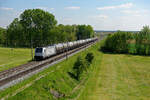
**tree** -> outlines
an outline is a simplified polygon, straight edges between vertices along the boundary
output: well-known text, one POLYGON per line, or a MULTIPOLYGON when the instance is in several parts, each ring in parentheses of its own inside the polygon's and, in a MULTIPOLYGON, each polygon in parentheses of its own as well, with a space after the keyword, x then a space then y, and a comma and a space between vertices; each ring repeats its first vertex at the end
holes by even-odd
POLYGON ((2 46, 5 42, 6 38, 6 29, 0 27, 0 43, 2 46))
POLYGON ((69 25, 63 25, 61 24, 55 27, 55 28, 51 30, 51 36, 49 37, 53 37, 52 40, 53 42, 51 43, 56 43, 65 42, 77 40, 76 39, 75 31, 73 30, 73 26, 69 25))
MULTIPOLYGON (((63 42, 73 41, 79 39, 84 39, 88 38, 93 37, 93 32, 94 34, 93 28, 89 25, 65 25, 59 24, 61 25, 56 25, 57 23, 56 19, 55 21, 55 16, 48 12, 44 11, 40 9, 30 9, 26 10, 21 14, 19 18, 15 18, 11 24, 7 27, 6 42, 7 42, 9 46, 28 47, 35 46, 33 47, 46 46, 52 44, 63 42)), ((0 41, 1 43, 1 38, 0 41)))
POLYGON ((137 54, 148 55, 150 55, 150 30, 149 26, 144 26, 142 30, 137 34, 136 35, 135 37, 136 41, 136 48, 137 54))
POLYGON ((66 26, 62 25, 60 25, 56 26, 53 30, 52 28, 51 33, 49 37, 50 39, 51 37, 52 44, 57 43, 65 42, 66 40, 67 35, 66 37, 67 33, 64 31, 64 27, 66 26))
POLYGON ((94 36, 94 32, 93 28, 89 25, 85 26, 87 25, 78 25, 77 28, 77 32, 76 36, 78 40, 80 39, 84 39, 89 38, 94 36))
POLYGON ((25 44, 25 39, 27 38, 24 38, 23 29, 22 25, 20 23, 18 18, 15 18, 11 24, 7 27, 7 32, 6 37, 7 35, 7 41, 9 46, 17 46, 15 45, 20 46, 24 44, 25 44))
POLYGON ((76 40, 76 35, 75 37, 76 34, 74 28, 74 26, 68 25, 67 25, 64 27, 64 31, 67 33, 66 37, 67 41, 71 41, 76 40))
POLYGON ((54 15, 53 15, 48 12, 44 11, 40 9, 29 9, 27 10, 26 10, 22 13, 20 17, 20 21, 24 28, 24 32, 26 32, 28 40, 29 45, 31 41, 31 40, 36 44, 33 45, 37 45, 36 42, 34 42, 34 41, 38 40, 38 44, 48 44, 47 41, 49 39, 48 37, 50 33, 50 30, 54 28, 56 26, 57 22, 55 19, 54 15))
POLYGON ((104 45, 101 49, 104 51, 107 51, 115 53, 128 53, 129 49, 129 44, 131 43, 129 43, 132 37, 131 33, 127 32, 117 31, 119 32, 117 32, 113 34, 108 35, 108 36, 105 41, 104 45))
POLYGON ((115 53, 129 53, 143 55, 150 55, 150 30, 149 26, 144 26, 142 30, 140 32, 132 34, 132 33, 127 32, 123 32, 119 31, 113 34, 109 35, 108 36, 105 41, 103 46, 101 48, 102 51, 107 51, 115 53), (131 49, 131 53, 130 51, 131 49))

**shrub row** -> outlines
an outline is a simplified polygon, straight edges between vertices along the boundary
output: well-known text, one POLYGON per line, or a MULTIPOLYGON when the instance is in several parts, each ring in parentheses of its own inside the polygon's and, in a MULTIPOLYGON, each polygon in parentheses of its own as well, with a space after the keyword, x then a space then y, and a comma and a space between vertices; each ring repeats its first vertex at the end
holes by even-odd
POLYGON ((109 34, 104 43, 102 47, 101 46, 101 50, 104 52, 117 53, 126 53, 131 54, 146 55, 150 55, 150 28, 147 26, 146 26, 139 32, 135 33, 127 32, 119 31, 113 34, 109 34))

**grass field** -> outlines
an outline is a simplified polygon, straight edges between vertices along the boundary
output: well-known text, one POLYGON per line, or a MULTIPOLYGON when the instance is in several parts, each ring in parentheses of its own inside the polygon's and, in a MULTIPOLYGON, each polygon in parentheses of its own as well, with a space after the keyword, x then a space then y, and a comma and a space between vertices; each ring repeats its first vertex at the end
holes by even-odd
POLYGON ((61 100, 150 100, 150 65, 150 57, 140 56, 129 55, 117 54, 104 54, 98 51, 99 46, 99 42, 98 44, 86 50, 75 55, 67 60, 66 60, 47 69, 14 86, 3 91, 0 91, 0 99, 5 98, 3 99, 14 100, 59 100, 50 92, 55 90, 61 94, 65 94, 65 97, 62 97, 58 99, 61 100), (78 81, 70 77, 68 73, 71 69, 72 68, 74 63, 79 55, 83 57, 89 52, 89 51, 94 53, 94 60, 88 72, 88 74, 84 74, 81 81, 78 81))
POLYGON ((88 82, 78 100, 150 100, 150 57, 135 56, 129 55, 121 55, 115 54, 117 55, 111 54, 104 54, 103 57, 101 64, 100 63, 98 67, 97 65, 98 70, 96 70, 92 77, 90 77, 88 82))
POLYGON ((31 50, 29 49, 15 49, 17 48, 13 49, 9 48, 4 48, 0 47, 0 71, 1 71, 14 67, 25 63, 31 60, 31 50))
POLYGON ((60 100, 73 99, 78 95, 84 86, 84 85, 88 79, 89 76, 92 75, 95 66, 92 66, 88 72, 90 74, 83 74, 82 80, 80 81, 78 81, 73 78, 69 76, 68 72, 71 71, 72 67, 76 60, 79 55, 83 57, 85 57, 85 56, 89 51, 94 53, 95 57, 95 59, 93 63, 97 63, 98 64, 100 62, 102 54, 98 51, 99 45, 98 43, 97 45, 90 47, 92 48, 86 49, 86 50, 75 55, 67 60, 64 61, 49 68, 41 72, 22 82, 14 86, 3 91, 0 91, 0 99, 5 98, 6 98, 9 100, 52 100, 56 99, 53 94, 52 96, 51 90, 56 91, 62 94, 65 94, 65 97, 61 97, 60 100), (99 59, 96 59, 97 58, 99 59))

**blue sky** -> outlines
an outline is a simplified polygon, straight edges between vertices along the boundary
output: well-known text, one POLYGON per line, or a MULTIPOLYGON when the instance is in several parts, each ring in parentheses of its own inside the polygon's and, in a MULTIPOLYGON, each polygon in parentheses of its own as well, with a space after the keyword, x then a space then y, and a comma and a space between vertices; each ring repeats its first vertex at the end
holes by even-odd
POLYGON ((0 0, 0 27, 7 27, 13 20, 15 18, 19 17, 20 14, 26 9, 40 8, 53 14, 54 14, 58 22, 58 24, 84 24, 88 24, 92 25, 95 30, 139 30, 145 25, 150 25, 150 0, 0 0))

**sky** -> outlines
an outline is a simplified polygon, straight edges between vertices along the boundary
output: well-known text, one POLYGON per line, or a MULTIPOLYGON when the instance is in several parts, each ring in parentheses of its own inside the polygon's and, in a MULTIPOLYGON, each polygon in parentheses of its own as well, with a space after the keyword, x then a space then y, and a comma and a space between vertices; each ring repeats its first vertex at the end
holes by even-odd
POLYGON ((95 31, 96 30, 114 30, 133 31, 137 31, 141 30, 143 26, 148 25, 150 25, 150 0, 0 0, 0 27, 2 27, 6 28, 14 19, 15 18, 19 18, 19 15, 26 9, 34 9, 39 8, 49 12, 53 14, 58 22, 58 24, 72 25, 73 24, 81 24, 92 25, 95 31))

